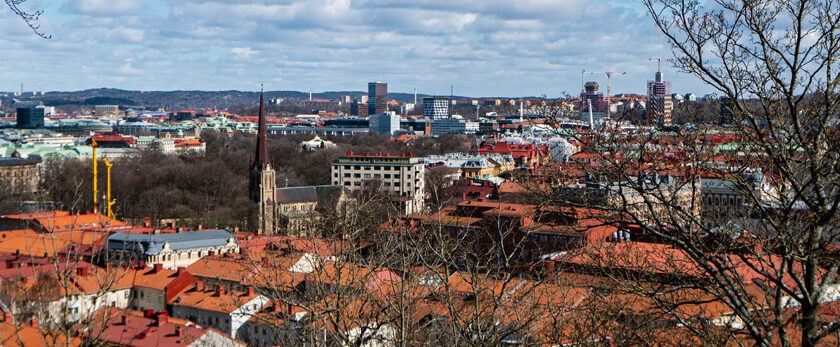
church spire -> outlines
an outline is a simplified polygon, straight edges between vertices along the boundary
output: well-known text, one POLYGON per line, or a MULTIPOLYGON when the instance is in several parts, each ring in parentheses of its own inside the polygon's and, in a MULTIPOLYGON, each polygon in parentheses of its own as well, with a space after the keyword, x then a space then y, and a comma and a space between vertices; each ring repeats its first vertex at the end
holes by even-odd
POLYGON ((252 165, 253 169, 265 170, 269 164, 267 143, 266 122, 264 112, 264 97, 261 86, 258 131, 255 160, 252 165))

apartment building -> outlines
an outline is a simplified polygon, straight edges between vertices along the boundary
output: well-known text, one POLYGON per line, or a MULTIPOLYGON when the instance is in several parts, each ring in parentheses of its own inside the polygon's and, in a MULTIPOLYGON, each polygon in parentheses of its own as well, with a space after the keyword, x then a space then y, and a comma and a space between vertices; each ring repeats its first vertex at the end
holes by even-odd
POLYGON ((336 161, 331 164, 331 171, 332 185, 342 186, 351 191, 357 191, 368 185, 381 183, 381 189, 389 193, 395 202, 399 202, 402 214, 421 213, 424 208, 424 162, 419 158, 415 158, 410 154, 394 155, 379 153, 373 155, 367 154, 359 155, 349 151, 346 156, 339 157, 336 161))

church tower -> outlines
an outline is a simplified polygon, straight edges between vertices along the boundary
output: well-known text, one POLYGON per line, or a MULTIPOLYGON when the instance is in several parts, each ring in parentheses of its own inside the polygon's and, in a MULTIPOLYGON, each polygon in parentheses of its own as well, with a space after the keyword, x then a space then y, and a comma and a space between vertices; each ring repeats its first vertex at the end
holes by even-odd
POLYGON ((268 158, 266 123, 264 112, 264 97, 262 91, 260 97, 258 132, 255 156, 250 168, 249 175, 249 196, 251 200, 257 203, 258 213, 258 218, 256 232, 260 234, 275 234, 277 230, 277 223, 278 221, 275 203, 276 195, 276 181, 275 172, 272 168, 268 158))

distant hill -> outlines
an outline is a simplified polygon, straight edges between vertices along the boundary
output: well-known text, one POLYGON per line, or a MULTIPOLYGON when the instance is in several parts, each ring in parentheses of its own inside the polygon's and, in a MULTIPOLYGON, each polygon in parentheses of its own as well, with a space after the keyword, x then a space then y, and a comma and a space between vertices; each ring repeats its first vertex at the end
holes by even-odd
MULTIPOLYGON (((138 91, 104 88, 78 91, 62 92, 48 92, 42 95, 24 98, 28 101, 40 101, 49 106, 113 104, 124 106, 132 106, 174 109, 197 108, 215 108, 226 109, 233 106, 258 103, 259 97, 258 92, 232 90, 228 91, 138 91)), ((298 91, 265 91, 266 98, 282 98, 288 100, 308 101, 309 93, 298 91)), ((354 98, 367 92, 361 91, 329 91, 318 93, 313 93, 312 98, 320 99, 338 100, 341 95, 349 95, 354 98)), ((414 102, 414 93, 389 93, 389 99, 405 102, 414 102)), ((3 106, 12 106, 9 98, 3 98, 3 106)), ((418 102, 426 95, 418 93, 418 102)))

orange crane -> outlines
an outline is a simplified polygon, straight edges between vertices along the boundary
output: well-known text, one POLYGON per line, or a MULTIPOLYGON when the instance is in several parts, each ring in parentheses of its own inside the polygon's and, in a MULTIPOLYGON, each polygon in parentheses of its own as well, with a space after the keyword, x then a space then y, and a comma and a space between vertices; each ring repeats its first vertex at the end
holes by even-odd
POLYGON ((97 157, 97 151, 98 145, 95 139, 91 138, 91 142, 90 146, 92 147, 92 165, 93 163, 92 172, 92 180, 93 202, 93 212, 98 212, 98 186, 97 177, 98 175, 97 170, 98 166, 97 157))
POLYGON ((111 169, 113 165, 106 159, 108 158, 103 158, 103 161, 106 166, 107 176, 106 193, 107 205, 106 203, 107 209, 107 216, 110 218, 114 218, 114 214, 112 208, 115 203, 111 197, 111 169))

